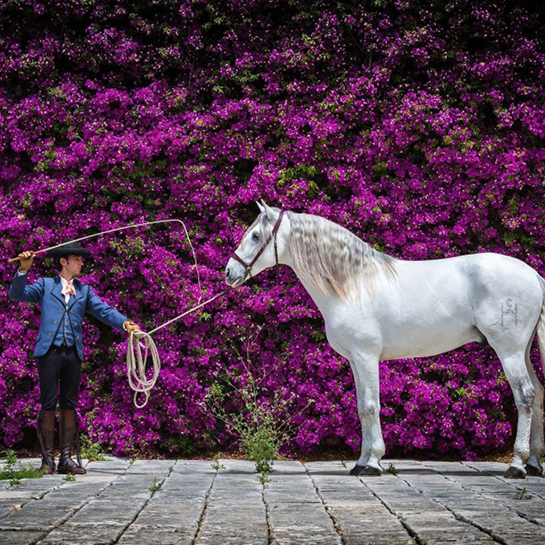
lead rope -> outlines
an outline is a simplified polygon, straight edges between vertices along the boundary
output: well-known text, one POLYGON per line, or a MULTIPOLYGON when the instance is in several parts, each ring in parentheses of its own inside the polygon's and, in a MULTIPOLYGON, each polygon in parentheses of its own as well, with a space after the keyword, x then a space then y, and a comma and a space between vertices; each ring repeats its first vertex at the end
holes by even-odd
POLYGON ((189 245, 193 256, 197 273, 200 294, 198 300, 198 305, 148 332, 138 330, 130 332, 126 356, 127 374, 130 387, 134 393, 133 401, 136 408, 142 408, 146 406, 149 400, 150 394, 150 390, 154 387, 159 375, 161 367, 161 363, 159 354, 156 345, 151 336, 154 333, 187 315, 197 310, 203 306, 230 291, 226 290, 204 302, 200 303, 202 296, 202 289, 195 251, 185 225, 182 220, 159 220, 162 221, 176 221, 182 224, 189 245), (147 378, 146 368, 149 355, 151 358, 153 371, 151 378, 147 378), (138 404, 137 398, 139 393, 143 393, 145 398, 142 404, 138 404))
MULTIPOLYGON (((224 295, 231 290, 227 289, 208 300, 196 306, 149 332, 132 331, 129 337, 129 343, 127 353, 127 373, 130 386, 134 393, 134 405, 138 408, 143 408, 149 400, 149 391, 155 386, 160 370, 160 360, 156 346, 150 335, 155 332, 191 313, 203 306, 224 295), (153 372, 151 378, 146 377, 146 362, 151 353, 153 372), (139 405, 136 400, 139 393, 143 393, 145 397, 143 404, 139 405), (136 344, 132 337, 136 337, 136 344)), ((278 265, 278 256, 276 236, 282 220, 283 212, 281 211, 271 234, 251 263, 247 264, 235 253, 233 257, 243 265, 250 276, 252 266, 260 256, 272 238, 274 238, 275 258, 278 265)), ((192 248, 191 242, 186 230, 188 241, 192 248)))

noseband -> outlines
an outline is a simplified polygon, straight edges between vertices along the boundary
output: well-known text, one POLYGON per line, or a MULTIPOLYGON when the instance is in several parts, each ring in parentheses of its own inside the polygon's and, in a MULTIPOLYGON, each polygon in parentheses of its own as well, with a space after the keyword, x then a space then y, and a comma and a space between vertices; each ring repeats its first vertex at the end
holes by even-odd
POLYGON ((266 248, 270 241, 274 238, 274 247, 275 253, 276 265, 278 265, 277 235, 282 219, 283 211, 281 211, 277 220, 269 236, 253 259, 249 264, 247 263, 234 252, 232 258, 234 259, 244 266, 246 273, 245 279, 246 278, 251 275, 251 270, 256 261, 257 261, 266 248))

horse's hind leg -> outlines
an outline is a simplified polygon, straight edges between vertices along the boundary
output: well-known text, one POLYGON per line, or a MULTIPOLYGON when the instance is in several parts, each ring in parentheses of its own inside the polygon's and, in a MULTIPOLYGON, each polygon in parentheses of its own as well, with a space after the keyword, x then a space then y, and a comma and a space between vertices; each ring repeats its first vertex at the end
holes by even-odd
POLYGON ((518 414, 517 432, 512 463, 505 473, 505 477, 514 478, 524 478, 526 474, 524 465, 530 457, 530 438, 532 426, 532 419, 533 409, 536 398, 536 390, 526 365, 525 350, 513 353, 507 355, 496 349, 508 381, 512 389, 518 414))
POLYGON ((545 452, 543 422, 543 407, 544 389, 537 377, 532 365, 530 358, 530 352, 534 335, 528 346, 525 355, 525 363, 533 386, 536 392, 533 408, 531 428, 530 455, 525 469, 529 475, 534 475, 543 476, 543 467, 540 462, 540 458, 545 452))

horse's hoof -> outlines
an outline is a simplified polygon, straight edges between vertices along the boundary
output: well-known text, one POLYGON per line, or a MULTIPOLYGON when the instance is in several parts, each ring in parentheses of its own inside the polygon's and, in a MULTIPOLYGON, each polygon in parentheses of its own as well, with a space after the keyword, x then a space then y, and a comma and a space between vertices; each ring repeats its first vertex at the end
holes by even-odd
POLYGON ((543 472, 543 466, 539 465, 539 467, 529 464, 527 464, 525 468, 526 470, 527 475, 532 476, 536 476, 543 477, 545 476, 543 472))
POLYGON ((519 467, 513 466, 509 466, 509 468, 505 471, 504 476, 505 478, 520 479, 524 479, 526 475, 526 471, 523 469, 519 467))
POLYGON ((382 470, 379 468, 371 466, 365 466, 361 472, 360 471, 360 475, 373 476, 379 476, 382 474, 382 470))
POLYGON ((371 466, 364 466, 356 465, 350 472, 351 475, 370 476, 380 476, 382 473, 382 469, 371 466))

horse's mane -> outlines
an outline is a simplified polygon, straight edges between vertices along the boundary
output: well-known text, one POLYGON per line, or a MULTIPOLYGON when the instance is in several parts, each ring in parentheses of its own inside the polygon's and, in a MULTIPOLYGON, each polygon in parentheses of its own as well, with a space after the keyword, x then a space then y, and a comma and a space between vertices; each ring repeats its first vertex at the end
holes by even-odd
POLYGON ((314 285, 325 295, 329 295, 331 287, 344 300, 350 295, 366 287, 370 292, 379 275, 392 279, 396 277, 395 265, 396 259, 374 249, 355 235, 340 225, 319 216, 288 212, 291 227, 290 248, 295 272, 302 278, 314 285))

